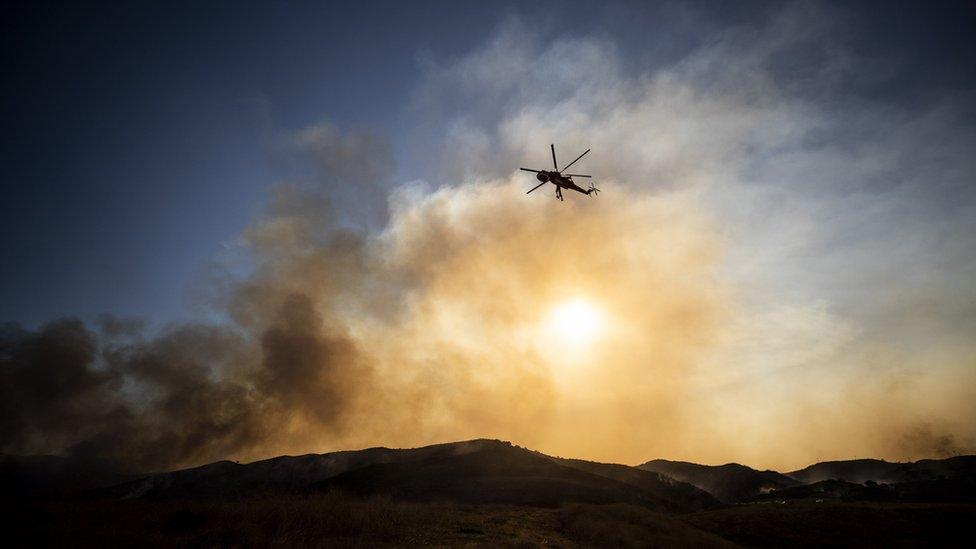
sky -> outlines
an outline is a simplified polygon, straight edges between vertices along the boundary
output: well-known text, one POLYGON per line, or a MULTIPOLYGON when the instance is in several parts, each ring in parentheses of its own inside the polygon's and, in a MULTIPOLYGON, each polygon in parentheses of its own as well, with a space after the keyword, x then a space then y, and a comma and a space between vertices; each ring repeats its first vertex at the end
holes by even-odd
POLYGON ((976 451, 976 72, 975 9, 963 2, 933 6, 795 1, 728 3, 457 2, 194 4, 132 2, 94 9, 33 3, 8 8, 4 18, 3 185, 0 278, 4 409, 0 448, 9 453, 56 453, 115 460, 143 470, 373 445, 408 446, 489 435, 560 455, 633 463, 659 458, 794 469, 821 459, 916 459, 976 451), (604 191, 596 198, 574 195, 558 202, 517 167, 547 167, 550 142, 563 162, 592 147, 578 166, 604 191))

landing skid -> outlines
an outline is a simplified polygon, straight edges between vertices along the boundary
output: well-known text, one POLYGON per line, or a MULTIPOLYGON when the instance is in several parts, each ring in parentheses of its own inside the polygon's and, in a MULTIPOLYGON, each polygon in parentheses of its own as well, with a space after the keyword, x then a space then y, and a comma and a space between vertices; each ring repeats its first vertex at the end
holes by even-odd
POLYGON ((560 187, 557 184, 555 192, 556 194, 556 198, 560 200, 561 201, 563 201, 563 195, 560 187))

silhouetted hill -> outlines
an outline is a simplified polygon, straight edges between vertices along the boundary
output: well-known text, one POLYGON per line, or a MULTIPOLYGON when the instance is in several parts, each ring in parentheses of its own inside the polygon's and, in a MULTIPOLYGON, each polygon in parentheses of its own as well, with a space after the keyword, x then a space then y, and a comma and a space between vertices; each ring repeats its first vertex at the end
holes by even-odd
POLYGON ((930 459, 909 463, 896 463, 873 459, 823 462, 784 475, 773 471, 759 471, 737 464, 711 466, 664 460, 653 460, 637 467, 644 470, 655 471, 705 490, 720 500, 727 502, 821 500, 879 502, 890 501, 913 502, 976 502, 976 456, 958 456, 940 460, 930 459))
POLYGON ((713 505, 714 496, 691 484, 672 477, 651 471, 647 471, 634 467, 617 464, 611 464, 564 458, 550 458, 560 464, 585 471, 632 485, 650 493, 668 493, 671 500, 686 502, 695 507, 697 503, 704 508, 713 505))
POLYGON ((195 468, 154 475, 101 490, 97 494, 120 498, 165 499, 192 497, 235 497, 266 493, 300 493, 305 491, 338 489, 359 494, 387 494, 406 499, 551 505, 564 501, 599 503, 628 502, 660 510, 677 511, 706 509, 719 504, 712 496, 692 486, 657 474, 625 466, 554 458, 500 441, 480 439, 411 449, 378 448, 293 457, 287 456, 246 464, 222 461, 195 468))
POLYGON ((228 461, 221 461, 193 468, 152 475, 113 487, 103 493, 125 498, 166 498, 196 496, 246 495, 263 492, 302 491, 312 484, 347 471, 373 464, 403 461, 415 461, 443 453, 462 453, 478 446, 482 441, 475 441, 441 444, 412 449, 393 449, 382 447, 359 450, 297 456, 282 456, 245 464, 228 461))
POLYGON ((893 471, 904 464, 888 462, 883 460, 871 459, 858 459, 854 460, 820 462, 796 471, 786 473, 786 475, 802 483, 807 484, 834 479, 858 483, 862 483, 869 480, 877 482, 882 481, 893 471))
POLYGON ((822 462, 797 471, 785 474, 805 484, 834 479, 857 483, 863 483, 867 481, 894 483, 927 480, 949 479, 960 480, 976 480, 976 456, 958 456, 945 459, 928 459, 905 463, 890 462, 872 459, 822 462))
POLYGON ((316 487, 322 490, 338 489, 364 495, 387 494, 397 498, 417 500, 447 500, 468 503, 490 503, 553 506, 569 501, 589 503, 630 503, 664 511, 687 511, 717 507, 717 501, 706 493, 686 484, 624 466, 553 458, 499 441, 483 441, 479 448, 469 452, 434 455, 418 461, 376 464, 353 470, 318 483, 316 487))
POLYGON ((761 494, 799 484, 796 480, 771 470, 759 471, 746 466, 734 463, 718 466, 709 466, 686 462, 664 460, 658 459, 639 465, 639 469, 656 472, 693 485, 726 502, 735 502, 747 500, 761 494))
POLYGON ((688 546, 865 546, 947 545, 968 534, 976 514, 975 456, 899 464, 867 460, 818 464, 812 471, 865 475, 881 464, 890 482, 827 479, 805 485, 772 471, 758 471, 735 464, 714 467, 656 460, 642 466, 669 471, 672 475, 628 466, 554 457, 499 441, 483 439, 411 449, 379 448, 276 458, 245 464, 224 461, 184 470, 146 476, 109 487, 79 492, 123 477, 103 463, 77 461, 51 456, 27 457, 0 456, 4 498, 0 498, 0 515, 5 517, 11 539, 28 539, 36 546, 74 545, 87 546, 416 546, 688 546), (704 491, 670 475, 692 479, 728 499, 748 504, 724 505, 704 491))
POLYGON ((245 464, 223 461, 189 469, 137 477, 121 473, 101 462, 83 462, 55 456, 0 456, 0 494, 8 498, 60 496, 82 493, 119 499, 165 499, 211 497, 243 497, 264 494, 301 494, 333 488, 361 494, 385 494, 411 500, 447 500, 459 502, 551 505, 565 501, 588 503, 627 503, 664 511, 683 511, 712 508, 719 502, 822 499, 849 501, 976 502, 976 456, 961 456, 940 460, 922 460, 912 463, 892 463, 880 460, 856 460, 819 463, 786 475, 771 471, 760 471, 738 464, 711 466, 655 459, 638 467, 553 457, 496 440, 482 439, 408 449, 375 448, 298 456, 284 456, 245 464))
POLYGON ((976 481, 976 456, 958 456, 939 460, 927 459, 901 465, 889 472, 884 480, 890 482, 907 482, 937 480, 943 479, 976 481))
POLYGON ((798 472, 800 478, 817 478, 828 475, 835 477, 772 492, 755 499, 789 500, 810 499, 835 499, 843 501, 953 502, 958 503, 976 502, 976 456, 960 456, 941 460, 922 460, 911 463, 892 463, 876 460, 855 460, 847 462, 828 462, 815 465, 798 472))

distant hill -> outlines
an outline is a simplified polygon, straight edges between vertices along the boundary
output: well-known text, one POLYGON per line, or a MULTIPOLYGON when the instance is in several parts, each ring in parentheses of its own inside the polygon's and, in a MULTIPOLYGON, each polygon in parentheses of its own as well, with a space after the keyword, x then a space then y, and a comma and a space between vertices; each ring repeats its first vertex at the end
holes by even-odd
POLYGON ((894 470, 905 464, 874 459, 858 459, 854 460, 821 462, 796 471, 786 473, 786 475, 804 484, 809 484, 827 480, 843 480, 856 483, 862 483, 869 480, 877 482, 883 481, 894 470))
POLYGON ((890 462, 873 459, 822 462, 785 474, 790 477, 805 484, 834 479, 857 483, 869 481, 891 483, 925 480, 952 479, 957 480, 963 479, 976 480, 976 456, 958 456, 945 459, 928 459, 905 463, 890 462))
POLYGON ((959 503, 976 502, 976 456, 958 456, 952 458, 937 460, 928 459, 910 463, 894 463, 878 460, 868 459, 819 463, 796 472, 788 473, 792 477, 810 482, 769 493, 756 499, 786 500, 833 499, 844 501, 954 502, 959 503))
POLYGON ((430 456, 446 452, 463 453, 479 446, 480 441, 441 444, 412 449, 393 449, 380 447, 358 450, 296 456, 282 456, 245 464, 228 461, 221 461, 193 468, 152 475, 112 487, 104 492, 124 498, 165 498, 197 496, 243 495, 263 492, 302 491, 312 484, 354 469, 374 464, 404 461, 418 461, 430 456))
POLYGON ((952 480, 963 480, 976 481, 976 456, 959 456, 938 460, 930 459, 920 460, 913 463, 902 464, 889 472, 884 480, 890 482, 908 482, 945 479, 952 480))
POLYGON ((669 493, 672 499, 691 502, 702 501, 701 494, 708 492, 686 482, 655 472, 624 465, 594 462, 576 459, 560 458, 551 458, 557 463, 629 484, 651 493, 669 493))
POLYGON ((737 503, 773 500, 824 500, 876 502, 891 501, 918 502, 976 502, 976 456, 959 456, 940 460, 929 459, 910 463, 899 463, 873 459, 821 462, 799 470, 784 474, 769 470, 760 471, 735 463, 718 466, 709 466, 685 462, 662 460, 652 460, 637 467, 641 469, 657 472, 698 487, 726 503, 737 503))
POLYGON ((632 547, 835 546, 914 546, 949 545, 967 537, 976 518, 976 455, 899 464, 873 460, 818 464, 794 473, 800 477, 821 475, 876 476, 860 483, 836 478, 804 483, 773 471, 758 471, 736 463, 717 466, 655 460, 638 467, 553 457, 501 441, 480 439, 411 449, 377 448, 274 458, 247 464, 223 461, 189 469, 130 478, 99 462, 73 460, 55 456, 0 456, 0 513, 7 521, 10 539, 29 539, 32 545, 130 546, 301 545, 332 546, 493 546, 632 547))
POLYGON ((663 511, 691 511, 716 507, 718 503, 712 496, 688 484, 626 466, 554 458, 498 441, 484 440, 474 452, 435 454, 419 461, 376 464, 349 471, 316 484, 317 489, 326 490, 336 489, 361 494, 387 494, 398 498, 421 500, 446 500, 470 503, 496 503, 553 506, 566 501, 589 503, 631 503, 663 511))
POLYGON ((481 439, 402 450, 381 448, 292 457, 287 456, 246 464, 224 461, 190 469, 154 475, 101 490, 98 494, 121 498, 168 499, 190 497, 234 497, 268 493, 338 490, 361 494, 386 494, 405 499, 543 505, 555 505, 564 501, 591 503, 627 502, 662 511, 690 511, 716 507, 719 502, 707 493, 692 486, 660 475, 626 466, 554 458, 500 441, 481 439))
POLYGON ((298 456, 283 456, 246 464, 222 461, 179 471, 137 476, 120 473, 103 462, 74 460, 56 456, 25 457, 0 455, 0 495, 4 498, 48 498, 84 494, 115 499, 173 500, 183 498, 233 498, 260 495, 304 494, 333 490, 361 494, 380 494, 409 500, 549 506, 564 502, 633 504, 652 510, 682 512, 709 509, 724 503, 795 500, 938 502, 976 502, 976 455, 900 464, 870 459, 824 462, 784 475, 774 471, 760 471, 735 463, 717 466, 654 459, 637 467, 549 456, 497 440, 479 439, 410 449, 375 448, 298 456))
POLYGON ((658 459, 647 462, 636 467, 639 469, 656 472, 693 485, 709 493, 724 502, 736 502, 748 500, 758 495, 800 484, 797 480, 771 470, 761 471, 742 465, 734 463, 717 466, 702 465, 693 463, 658 459))

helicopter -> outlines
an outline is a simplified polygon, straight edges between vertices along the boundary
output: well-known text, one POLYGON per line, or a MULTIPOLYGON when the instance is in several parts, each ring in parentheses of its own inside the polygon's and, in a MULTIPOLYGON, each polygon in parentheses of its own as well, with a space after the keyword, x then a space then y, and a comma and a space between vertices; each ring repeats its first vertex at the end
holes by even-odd
POLYGON ((563 172, 591 151, 588 149, 573 161, 560 170, 557 163, 554 147, 551 143, 551 150, 554 168, 554 171, 541 170, 537 170, 521 167, 519 170, 536 173, 536 177, 541 183, 525 193, 528 194, 548 183, 553 183, 556 188, 555 190, 556 198, 562 201, 563 197, 562 189, 571 189, 589 196, 598 194, 600 190, 591 183, 586 190, 576 184, 572 179, 574 177, 591 178, 591 175, 577 174, 564 174, 563 172))

